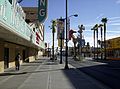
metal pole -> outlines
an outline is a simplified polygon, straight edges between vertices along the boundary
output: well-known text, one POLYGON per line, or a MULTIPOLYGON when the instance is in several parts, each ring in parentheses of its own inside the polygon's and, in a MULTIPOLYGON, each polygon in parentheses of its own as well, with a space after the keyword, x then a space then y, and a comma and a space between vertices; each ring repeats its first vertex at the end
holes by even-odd
POLYGON ((79 30, 81 30, 80 33, 80 50, 79 48, 80 52, 80 57, 82 57, 82 28, 79 30))
POLYGON ((52 60, 54 61, 54 30, 53 33, 53 47, 52 50, 53 48, 52 52, 53 58, 52 60))
POLYGON ((69 0, 66 0, 66 55, 65 60, 66 58, 65 63, 65 69, 66 69, 70 68, 68 66, 68 44, 67 33, 67 29, 68 31, 67 26, 68 15, 67 10, 67 3, 68 5, 67 1, 69 0))
POLYGON ((48 44, 48 58, 49 56, 49 42, 48 44))
POLYGON ((80 57, 82 57, 82 34, 83 30, 85 30, 84 26, 82 25, 77 27, 79 28, 79 31, 78 31, 80 34, 80 47, 79 51, 80 53, 80 57))
POLYGON ((61 44, 60 47, 61 45, 60 50, 60 64, 62 64, 62 33, 60 33, 60 38, 61 36, 60 41, 61 39, 61 44))

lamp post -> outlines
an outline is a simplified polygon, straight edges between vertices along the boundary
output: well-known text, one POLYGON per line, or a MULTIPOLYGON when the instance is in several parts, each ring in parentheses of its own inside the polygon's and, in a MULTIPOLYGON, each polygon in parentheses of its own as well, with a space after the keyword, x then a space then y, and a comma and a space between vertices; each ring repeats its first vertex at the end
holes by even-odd
POLYGON ((73 15, 72 15, 68 17, 68 0, 66 0, 66 19, 65 17, 66 21, 66 51, 65 64, 65 69, 69 69, 68 64, 68 36, 67 38, 68 34, 67 31, 68 33, 67 29, 68 31, 68 25, 67 27, 68 23, 69 22, 67 22, 69 17, 75 16, 75 17, 79 16, 77 14, 73 15))
POLYGON ((65 63, 65 69, 69 69, 68 64, 68 41, 67 36, 68 32, 67 34, 67 30, 68 26, 67 28, 67 22, 68 18, 67 17, 68 17, 68 13, 67 9, 68 5, 68 0, 66 0, 66 52, 65 63))
POLYGON ((61 45, 60 50, 60 64, 62 64, 62 31, 60 29, 60 40, 61 42, 60 47, 61 45))
MULTIPOLYGON (((58 35, 57 39, 58 37, 58 41, 60 38, 60 64, 62 64, 62 46, 63 48, 62 42, 64 39, 64 23, 65 19, 62 19, 62 16, 61 18, 57 20, 57 25, 58 35)), ((58 45, 59 45, 59 44, 58 43, 58 45)))
POLYGON ((78 49, 81 57, 82 55, 82 33, 84 29, 85 31, 85 27, 83 25, 82 23, 82 25, 78 25, 79 31, 78 31, 80 34, 80 42, 78 46, 79 49, 78 49))
POLYGON ((104 59, 106 59, 106 24, 108 19, 106 18, 102 18, 101 22, 103 22, 104 26, 103 24, 104 28, 104 59))

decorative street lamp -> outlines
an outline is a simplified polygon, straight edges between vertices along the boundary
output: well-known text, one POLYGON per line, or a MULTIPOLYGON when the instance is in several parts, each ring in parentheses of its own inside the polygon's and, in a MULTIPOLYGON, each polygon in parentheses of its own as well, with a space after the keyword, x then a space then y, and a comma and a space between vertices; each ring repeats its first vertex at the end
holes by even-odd
POLYGON ((77 17, 78 15, 77 14, 73 15, 71 15, 68 17, 68 0, 66 0, 66 19, 65 17, 66 21, 66 51, 65 55, 66 53, 65 62, 65 69, 69 69, 68 64, 68 18, 69 18, 73 16, 77 17))
POLYGON ((80 58, 82 55, 82 33, 84 29, 85 31, 85 27, 83 25, 82 23, 82 25, 78 25, 79 31, 78 31, 80 34, 80 43, 78 45, 79 50, 78 48, 78 50, 80 54, 80 58))
POLYGON ((60 19, 57 19, 57 33, 58 31, 57 35, 58 41, 59 42, 60 39, 60 46, 59 43, 58 44, 60 47, 60 64, 62 64, 62 50, 63 44, 62 46, 63 42, 61 41, 64 41, 64 21, 66 20, 61 17, 60 19))
POLYGON ((62 31, 60 29, 60 42, 61 40, 60 49, 60 64, 62 64, 62 31))

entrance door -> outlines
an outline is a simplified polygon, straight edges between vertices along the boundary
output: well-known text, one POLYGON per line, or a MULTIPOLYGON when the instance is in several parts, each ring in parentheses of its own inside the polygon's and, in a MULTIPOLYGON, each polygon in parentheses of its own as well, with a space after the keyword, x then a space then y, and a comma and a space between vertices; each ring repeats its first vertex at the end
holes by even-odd
POLYGON ((9 67, 9 48, 4 48, 4 67, 5 69, 9 67))

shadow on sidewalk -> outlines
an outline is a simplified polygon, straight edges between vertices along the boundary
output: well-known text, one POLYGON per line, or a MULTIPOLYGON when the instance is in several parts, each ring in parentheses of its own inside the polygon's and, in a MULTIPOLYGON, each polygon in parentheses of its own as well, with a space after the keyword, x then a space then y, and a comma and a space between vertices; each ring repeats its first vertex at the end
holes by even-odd
POLYGON ((17 75, 26 74, 26 72, 20 72, 18 73, 1 73, 0 76, 6 76, 17 75))
POLYGON ((59 71, 64 69, 51 69, 53 70, 49 69, 47 69, 45 70, 34 71, 30 71, 26 72, 28 71, 24 72, 19 72, 21 71, 17 72, 11 72, 1 73, 0 76, 8 76, 15 75, 28 74, 37 73, 44 72, 48 72, 52 71, 50 72, 55 71, 59 71))
POLYGON ((81 74, 77 72, 78 70, 74 68, 71 68, 67 70, 63 70, 63 72, 69 80, 71 83, 75 88, 76 89, 96 89, 94 87, 96 86, 94 86, 87 81, 89 80, 86 80, 86 78, 80 75, 81 74))
POLYGON ((30 63, 26 64, 24 65, 24 64, 20 66, 38 66, 41 64, 35 64, 30 63))

